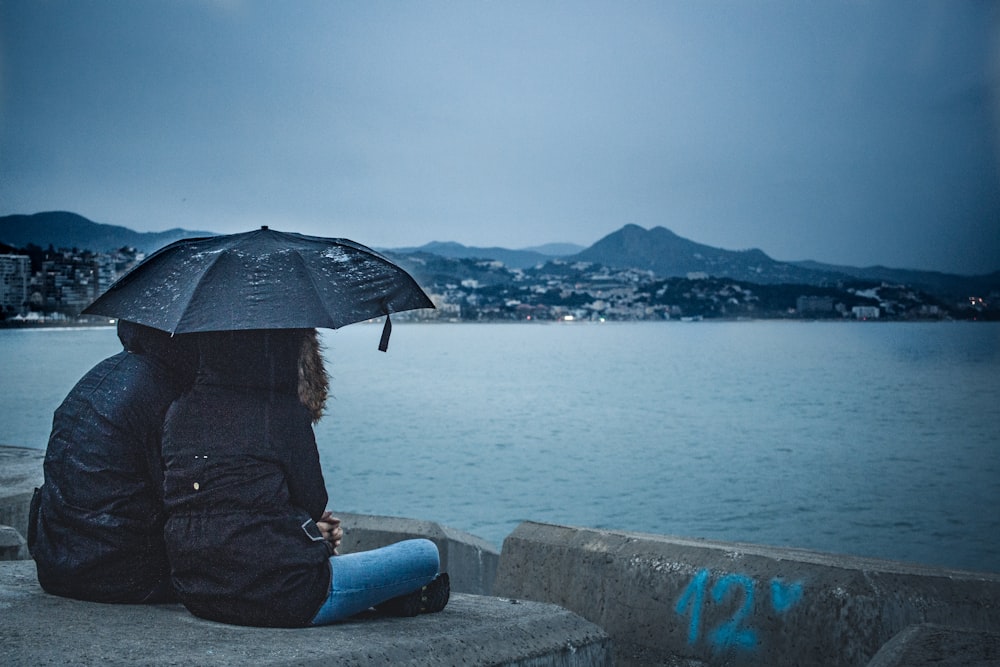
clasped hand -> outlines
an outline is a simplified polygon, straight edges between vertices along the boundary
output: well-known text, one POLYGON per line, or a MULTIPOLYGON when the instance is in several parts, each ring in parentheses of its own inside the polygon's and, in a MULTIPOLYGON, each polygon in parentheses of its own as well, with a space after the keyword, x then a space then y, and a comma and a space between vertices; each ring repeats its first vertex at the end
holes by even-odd
POLYGON ((321 517, 316 523, 324 539, 332 544, 334 555, 339 555, 339 549, 343 536, 343 532, 340 519, 333 516, 330 511, 325 511, 321 517))

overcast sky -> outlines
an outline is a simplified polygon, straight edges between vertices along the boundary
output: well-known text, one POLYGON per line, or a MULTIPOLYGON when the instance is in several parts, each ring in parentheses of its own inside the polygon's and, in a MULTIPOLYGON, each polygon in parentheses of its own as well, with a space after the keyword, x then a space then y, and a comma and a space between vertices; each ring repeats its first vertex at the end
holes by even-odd
POLYGON ((629 223, 664 227, 695 241, 733 250, 758 247, 776 259, 981 273, 1000 269, 1000 3, 968 0, 904 1, 712 0, 366 2, 0 0, 0 214, 69 210, 98 221, 150 232, 175 227, 226 233, 268 224, 277 229, 348 238, 377 247, 417 246, 433 240, 518 248, 552 242, 591 243, 629 223))

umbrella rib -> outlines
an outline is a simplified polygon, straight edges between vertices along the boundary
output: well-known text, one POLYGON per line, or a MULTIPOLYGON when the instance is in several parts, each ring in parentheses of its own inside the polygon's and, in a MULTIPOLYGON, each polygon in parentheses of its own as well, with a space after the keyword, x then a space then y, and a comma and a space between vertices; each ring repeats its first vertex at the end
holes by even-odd
MULTIPOLYGON (((170 257, 170 252, 179 252, 201 242, 212 242, 220 237, 200 237, 189 239, 182 239, 157 250, 145 260, 130 269, 113 283, 105 292, 84 309, 84 314, 103 314, 127 320, 132 317, 139 323, 160 328, 160 324, 148 321, 144 316, 133 314, 122 316, 114 305, 109 312, 102 304, 108 299, 136 297, 119 297, 123 292, 127 294, 135 282, 140 286, 133 289, 149 290, 141 287, 145 274, 160 263, 173 261, 170 257)), ((167 270, 166 279, 175 279, 178 286, 177 296, 181 306, 181 314, 173 325, 163 323, 162 330, 172 334, 177 333, 181 321, 206 273, 217 263, 222 251, 215 251, 209 264, 199 279, 192 284, 182 279, 177 280, 176 271, 167 270)))
MULTIPOLYGON (((298 249, 292 249, 292 252, 314 289, 310 292, 315 295, 319 295, 321 291, 318 283, 304 258, 298 249)), ((330 324, 330 328, 335 329, 342 325, 337 324, 337 320, 334 315, 328 308, 325 300, 317 296, 316 298, 321 308, 326 315, 330 324)))
MULTIPOLYGON (((335 243, 363 254, 385 267, 389 267, 400 271, 404 278, 412 283, 412 287, 416 288, 426 304, 407 306, 398 311, 392 308, 391 299, 382 299, 383 315, 389 315, 395 312, 421 308, 434 308, 434 306, 414 277, 397 264, 377 251, 357 242, 344 238, 330 238, 312 237, 296 234, 289 234, 290 236, 335 243)), ((324 304, 324 311, 328 313, 324 304)))
POLYGON ((410 281, 427 303, 427 305, 415 306, 404 308, 399 311, 394 310, 391 307, 390 299, 383 300, 384 315, 389 315, 395 312, 402 312, 406 310, 421 308, 434 308, 433 304, 426 295, 416 279, 400 266, 380 253, 356 242, 346 239, 334 239, 339 244, 346 246, 363 253, 384 266, 398 270, 406 280, 410 281))
POLYGON ((213 257, 206 267, 202 270, 198 279, 193 282, 186 295, 186 299, 182 303, 182 307, 176 324, 170 334, 176 334, 182 323, 186 318, 188 314, 188 309, 196 293, 226 251, 223 250, 213 253, 213 257))

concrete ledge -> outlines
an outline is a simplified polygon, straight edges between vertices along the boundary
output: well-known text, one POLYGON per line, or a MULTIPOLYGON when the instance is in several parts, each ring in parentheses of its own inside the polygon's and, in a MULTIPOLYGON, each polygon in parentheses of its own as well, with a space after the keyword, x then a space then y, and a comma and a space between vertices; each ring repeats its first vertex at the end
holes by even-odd
POLYGON ((869 663, 867 667, 1000 667, 1000 630, 994 632, 971 630, 931 624, 922 624, 908 627, 883 646, 869 663))
POLYGON ((19 532, 12 527, 8 526, 0 525, 0 561, 11 560, 24 560, 30 558, 26 542, 19 532))
POLYGON ((172 665, 341 665, 485 665, 581 667, 610 664, 609 638, 599 627, 557 606, 532 602, 518 602, 490 597, 455 594, 444 612, 405 619, 364 616, 331 626, 302 629, 263 629, 220 624, 193 617, 180 605, 109 605, 71 600, 45 594, 38 585, 32 561, 13 561, 0 564, 0 664, 12 666, 49 664, 172 665))
POLYGON ((933 623, 991 632, 1000 626, 1000 574, 962 572, 887 561, 738 543, 723 543, 635 533, 589 530, 525 522, 504 541, 495 594, 556 603, 602 626, 614 640, 616 665, 639 665, 689 659, 699 663, 735 665, 866 665, 885 643, 910 624, 933 623))
POLYGON ((441 560, 441 570, 448 571, 453 591, 483 595, 491 595, 499 562, 500 554, 490 543, 476 536, 431 522, 405 518, 334 512, 343 522, 345 535, 340 550, 343 554, 379 548, 406 539, 423 537, 435 542, 439 549, 441 560))
POLYGON ((34 488, 42 486, 44 478, 43 466, 45 451, 38 449, 0 445, 0 525, 12 526, 22 537, 26 536, 30 502, 34 488))

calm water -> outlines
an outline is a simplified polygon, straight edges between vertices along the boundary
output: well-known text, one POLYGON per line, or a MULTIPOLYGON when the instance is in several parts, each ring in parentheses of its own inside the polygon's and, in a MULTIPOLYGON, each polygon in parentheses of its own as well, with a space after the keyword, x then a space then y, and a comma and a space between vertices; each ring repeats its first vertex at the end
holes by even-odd
MULTIPOLYGON (((798 547, 1000 572, 1000 325, 976 323, 893 324, 881 323, 703 322, 699 323, 500 325, 396 324, 388 355, 376 350, 381 327, 363 324, 324 334, 333 390, 328 415, 316 428, 333 509, 424 518, 478 535, 498 545, 521 519, 798 547)), ((120 349, 112 329, 0 331, 0 364, 5 382, 0 404, 0 442, 44 448, 53 410, 80 375, 100 359, 120 349)))

